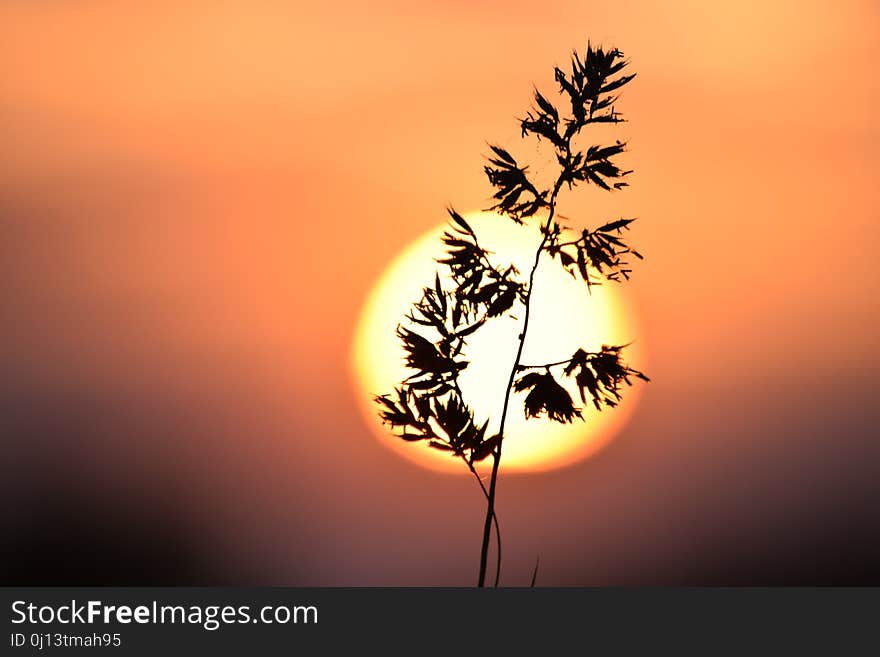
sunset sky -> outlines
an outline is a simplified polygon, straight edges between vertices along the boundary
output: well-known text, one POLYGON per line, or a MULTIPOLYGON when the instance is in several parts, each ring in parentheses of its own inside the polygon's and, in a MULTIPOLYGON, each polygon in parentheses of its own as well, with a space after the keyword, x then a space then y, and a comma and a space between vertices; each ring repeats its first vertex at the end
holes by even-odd
POLYGON ((0 295, 0 396, 4 457, 0 459, 0 517, 5 567, 29 583, 41 575, 70 583, 240 583, 294 585, 472 585, 475 579, 484 504, 472 479, 421 469, 379 443, 364 418, 351 356, 356 324, 370 289, 400 250, 444 219, 447 204, 467 212, 487 207, 491 190, 481 170, 489 142, 523 149, 516 118, 529 108, 533 86, 553 92, 553 67, 590 41, 621 48, 638 74, 618 102, 631 187, 613 195, 589 190, 563 197, 562 213, 592 226, 619 216, 639 216, 629 238, 645 256, 624 291, 634 310, 649 383, 617 438, 592 458, 550 473, 502 475, 498 498, 505 552, 503 584, 525 585, 540 554, 540 584, 880 583, 880 412, 875 387, 879 370, 880 129, 875 116, 880 98, 880 6, 874 1, 441 2, 77 1, 4 0, 0 7, 0 295), (52 558, 55 549, 84 556, 63 563, 52 558))

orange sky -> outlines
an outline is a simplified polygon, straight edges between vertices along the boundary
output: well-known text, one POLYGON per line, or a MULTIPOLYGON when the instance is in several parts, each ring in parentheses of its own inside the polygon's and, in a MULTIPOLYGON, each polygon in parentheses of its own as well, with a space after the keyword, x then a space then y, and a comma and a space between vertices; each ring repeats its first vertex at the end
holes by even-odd
POLYGON ((50 455, 26 448, 35 420, 23 421, 15 495, 36 489, 29 467, 53 473, 71 457, 92 465, 68 474, 71 484, 135 490, 147 501, 159 485, 185 491, 226 572, 277 583, 469 583, 478 540, 479 498, 470 481, 420 471, 377 444, 362 421, 350 380, 348 350, 361 304, 383 267, 402 247, 442 219, 447 203, 466 211, 486 206, 489 189, 481 171, 487 140, 515 149, 532 84, 552 91, 552 67, 589 39, 622 48, 638 75, 621 99, 632 187, 614 196, 585 192, 563 197, 562 213, 592 225, 618 215, 640 216, 631 239, 646 256, 629 287, 642 327, 651 383, 628 429, 600 457, 563 472, 502 480, 499 504, 507 519, 512 583, 526 579, 537 549, 551 582, 621 581, 680 571, 694 546, 715 545, 717 527, 740 527, 747 543, 781 518, 851 495, 832 482, 872 480, 863 465, 878 454, 865 434, 877 412, 860 402, 878 372, 878 135, 880 10, 875 2, 363 2, 304 7, 293 2, 38 2, 7 0, 0 5, 0 192, 3 395, 12 408, 30 404, 76 430, 40 430, 59 438, 50 455), (644 564, 619 546, 647 540, 661 546, 659 560, 644 564), (640 494, 620 482, 637 482, 667 507, 643 508, 640 494), (450 536, 449 554, 434 554, 429 538, 438 531, 450 536), (102 410, 68 419, 72 399, 102 410), (386 559, 389 536, 413 558, 386 559), (770 510, 757 519, 741 512, 742 499, 770 510), (789 484, 807 493, 788 499, 789 484))

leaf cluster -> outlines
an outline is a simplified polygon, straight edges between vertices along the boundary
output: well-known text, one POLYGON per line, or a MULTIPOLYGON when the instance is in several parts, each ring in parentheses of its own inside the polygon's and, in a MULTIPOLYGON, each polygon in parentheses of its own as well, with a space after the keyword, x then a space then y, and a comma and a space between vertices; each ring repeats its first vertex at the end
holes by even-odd
POLYGON ((522 223, 523 218, 529 217, 535 214, 542 208, 548 206, 547 198, 549 190, 539 191, 526 175, 527 166, 520 167, 512 155, 506 150, 498 146, 489 145, 495 155, 489 158, 489 165, 483 166, 490 183, 497 189, 493 196, 495 201, 490 209, 506 215, 518 223, 522 223))
POLYGON ((471 464, 489 456, 499 440, 496 436, 485 438, 488 420, 479 425, 458 393, 442 397, 420 394, 405 385, 395 389, 395 396, 385 395, 376 396, 375 400, 382 406, 379 414, 383 421, 393 428, 401 428, 400 438, 409 441, 427 440, 430 447, 465 458, 471 464))
MULTIPOLYGON (((563 185, 570 189, 584 182, 609 192, 626 187, 625 179, 631 172, 615 162, 627 147, 624 142, 580 148, 573 142, 585 126, 597 123, 617 123, 624 120, 615 109, 616 93, 636 75, 624 73, 627 63, 619 49, 594 48, 589 42, 583 57, 573 53, 569 71, 553 68, 559 97, 551 97, 534 89, 534 105, 520 121, 521 134, 550 142, 555 150, 558 174, 550 189, 533 181, 529 166, 518 161, 507 149, 494 145, 483 169, 493 189, 491 209, 519 223, 545 210, 549 213, 541 222, 542 240, 535 258, 545 250, 573 276, 582 278, 589 287, 604 280, 626 281, 631 271, 628 256, 643 258, 623 238, 633 220, 623 218, 605 223, 594 230, 568 231, 555 220, 557 196, 563 185)), ((457 378, 468 365, 463 355, 467 338, 496 316, 509 315, 518 301, 528 309, 531 287, 520 280, 515 266, 497 267, 464 217, 449 208, 451 222, 442 239, 446 252, 437 262, 448 268, 452 283, 444 289, 438 273, 406 317, 412 325, 398 327, 397 334, 404 346, 406 366, 414 372, 390 395, 377 396, 382 421, 402 430, 401 437, 409 441, 427 440, 430 446, 464 458, 470 466, 500 449, 502 435, 486 436, 488 421, 478 422, 462 397, 457 378)), ((523 366, 518 361, 528 324, 527 313, 509 389, 525 394, 524 409, 527 418, 544 417, 566 424, 584 416, 558 378, 572 378, 584 404, 590 401, 597 409, 614 406, 621 400, 621 388, 635 378, 648 380, 644 374, 627 366, 621 359, 622 346, 604 346, 597 353, 579 349, 567 360, 538 366, 523 366), (551 370, 555 366, 564 368, 555 377, 551 370)))
POLYGON ((516 279, 519 271, 512 265, 502 269, 493 265, 489 258, 489 252, 480 246, 476 234, 460 214, 450 208, 448 212, 452 220, 452 227, 442 235, 442 239, 448 250, 445 258, 437 261, 448 266, 456 285, 453 295, 455 306, 453 310, 453 320, 461 314, 476 318, 482 312, 485 319, 497 317, 510 310, 517 300, 525 301, 525 285, 516 279))
POLYGON ((579 275, 587 284, 588 288, 601 282, 590 275, 594 270, 607 280, 618 282, 629 279, 631 271, 627 255, 631 255, 639 259, 643 259, 642 255, 627 244, 623 238, 623 232, 636 220, 622 218, 604 224, 591 231, 584 229, 578 239, 560 243, 561 228, 556 224, 548 236, 545 248, 552 256, 558 257, 562 266, 573 276, 579 275))
POLYGON ((583 419, 581 409, 576 407, 569 393, 556 379, 551 372, 551 367, 564 367, 562 374, 566 377, 573 377, 582 402, 586 403, 588 395, 597 410, 602 410, 602 406, 613 407, 621 400, 621 386, 632 385, 632 377, 647 381, 648 377, 641 372, 626 365, 621 359, 621 352, 624 347, 603 345, 599 352, 588 352, 579 348, 568 360, 536 366, 520 365, 519 371, 544 369, 544 372, 528 372, 515 381, 514 388, 517 392, 529 391, 524 402, 526 418, 538 417, 545 413, 549 419, 562 423, 572 422, 575 417, 583 419))
POLYGON ((557 66, 554 70, 555 78, 559 85, 561 93, 567 96, 571 104, 572 116, 567 125, 566 132, 575 133, 589 123, 617 123, 623 119, 615 111, 613 105, 617 97, 610 94, 622 87, 634 78, 636 74, 626 75, 619 75, 628 63, 623 57, 623 53, 616 48, 606 51, 601 47, 594 48, 588 43, 583 59, 574 51, 571 60, 571 69, 569 75, 557 66))
POLYGON ((538 417, 544 412, 549 419, 562 423, 570 423, 575 417, 583 419, 580 409, 574 407, 570 394, 554 378, 548 370, 547 372, 543 373, 533 372, 525 375, 515 382, 514 389, 518 392, 529 390, 524 403, 525 414, 527 418, 538 417))
POLYGON ((430 330, 422 331, 398 325, 397 334, 403 344, 406 366, 414 372, 396 389, 396 396, 381 395, 374 398, 381 406, 380 417, 394 428, 402 428, 401 437, 408 441, 427 440, 431 447, 463 457, 471 464, 490 455, 501 438, 485 436, 488 420, 479 425, 462 397, 458 382, 459 373, 469 365, 462 355, 467 338, 489 320, 508 312, 514 304, 524 299, 524 284, 516 279, 518 272, 514 266, 496 267, 489 258, 490 253, 480 246, 475 232, 461 215, 450 208, 451 225, 442 237, 448 253, 437 261, 449 268, 454 288, 444 289, 438 272, 432 286, 423 288, 421 299, 413 306, 407 317, 413 324, 430 330))
MULTIPOLYGON (((570 106, 570 114, 561 110, 558 101, 535 89, 533 106, 520 121, 521 135, 549 141, 555 147, 559 173, 551 190, 541 189, 531 180, 528 166, 520 165, 512 154, 500 146, 490 145, 492 152, 484 169, 489 181, 496 189, 490 209, 506 215, 518 223, 546 208, 552 216, 557 195, 562 184, 570 188, 580 183, 589 183, 605 191, 618 190, 628 185, 625 179, 632 171, 619 166, 614 159, 626 149, 626 144, 618 140, 610 145, 592 145, 584 149, 576 148, 573 139, 585 126, 595 123, 618 123, 624 120, 614 108, 616 92, 636 76, 623 72, 628 63, 618 49, 606 50, 588 43, 584 56, 573 53, 569 72, 555 66, 554 71, 561 103, 570 106)), ((603 262, 606 266, 625 250, 617 243, 602 234, 583 239, 583 262, 603 262)), ((555 223, 549 221, 547 229, 554 227, 555 223)))
POLYGON ((611 161, 612 157, 623 152, 625 148, 625 143, 618 141, 613 145, 604 147, 596 146, 591 146, 584 152, 577 152, 573 154, 557 155, 558 162, 563 169, 559 179, 570 187, 579 182, 587 182, 592 183, 607 191, 613 189, 618 190, 629 185, 624 181, 608 182, 628 176, 632 170, 623 170, 611 161))
POLYGON ((619 49, 612 49, 606 52, 602 47, 594 48, 588 43, 584 57, 580 57, 576 52, 572 53, 570 72, 565 72, 559 67, 554 67, 555 79, 559 86, 559 94, 570 104, 571 116, 563 117, 555 105, 535 88, 534 95, 535 105, 520 122, 522 135, 532 134, 549 141, 562 153, 569 151, 571 138, 587 125, 594 123, 619 123, 624 119, 613 107, 617 97, 611 93, 622 87, 634 78, 636 74, 626 75, 620 74, 628 63, 619 49))
POLYGON ((613 407, 621 400, 620 390, 623 385, 632 386, 631 378, 637 378, 646 382, 650 379, 643 373, 628 366, 621 360, 621 352, 624 346, 613 346, 603 345, 599 352, 587 352, 579 348, 565 366, 563 371, 566 376, 574 376, 582 402, 586 403, 586 393, 588 392, 596 409, 602 411, 602 406, 613 407))

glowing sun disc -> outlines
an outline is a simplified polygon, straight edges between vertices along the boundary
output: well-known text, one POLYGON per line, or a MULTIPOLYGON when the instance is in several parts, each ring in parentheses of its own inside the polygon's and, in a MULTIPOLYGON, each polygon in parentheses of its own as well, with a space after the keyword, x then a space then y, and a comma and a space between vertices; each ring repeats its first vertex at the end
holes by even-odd
MULTIPOLYGON (((371 291, 362 310, 353 342, 352 365, 361 408, 374 433, 383 443, 406 458, 434 470, 468 473, 460 460, 421 443, 405 442, 379 421, 373 395, 390 393, 413 371, 405 368, 403 348, 395 333, 398 324, 409 325, 404 316, 421 296, 422 288, 433 283, 435 272, 439 271, 444 289, 452 289, 451 280, 443 275, 446 267, 435 262, 445 253, 441 238, 447 223, 429 231, 406 247, 389 265, 371 291)), ((536 276, 529 328, 522 360, 523 364, 541 364, 566 359, 579 347, 596 352, 603 344, 618 345, 632 343, 639 333, 619 285, 608 283, 593 288, 591 295, 582 280, 575 279, 544 253, 536 276)), ((612 438, 633 411, 639 386, 626 387, 619 407, 598 412, 589 400, 582 405, 576 389, 569 380, 558 377, 582 409, 585 420, 563 425, 544 418, 526 420, 523 409, 524 394, 513 393, 508 411, 501 468, 510 471, 540 471, 568 465, 592 455, 612 438)), ((490 419, 487 436, 497 429, 504 394, 516 350, 523 317, 522 303, 514 307, 515 318, 494 318, 468 338, 463 357, 470 362, 459 378, 463 394, 479 422, 490 419)), ((497 267, 514 263, 525 282, 541 237, 536 226, 519 226, 496 214, 476 213, 465 216, 497 267)), ((624 349, 625 360, 638 369, 642 366, 638 342, 624 349)))

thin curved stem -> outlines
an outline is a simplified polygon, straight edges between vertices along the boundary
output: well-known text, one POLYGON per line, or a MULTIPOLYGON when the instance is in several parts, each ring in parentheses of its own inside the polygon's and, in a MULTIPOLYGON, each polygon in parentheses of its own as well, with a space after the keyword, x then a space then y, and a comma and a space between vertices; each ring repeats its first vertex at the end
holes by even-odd
POLYGON ((549 237, 556 206, 556 198, 563 182, 560 176, 555 185, 549 203, 550 209, 543 233, 543 237, 536 251, 533 265, 530 272, 528 288, 524 302, 525 308, 522 331, 519 336, 519 342, 515 359, 512 366, 505 393, 500 423, 498 445, 493 453, 493 463, 489 487, 487 505, 487 511, 484 527, 479 576, 478 581, 478 587, 484 587, 489 545, 491 535, 492 519, 495 515, 495 502, 497 478, 500 462, 506 419, 512 389, 524 347, 529 325, 531 307, 530 302, 533 290, 535 274, 540 262, 540 257, 549 237))
POLYGON ((521 364, 518 366, 519 370, 534 369, 544 369, 557 366, 564 365, 570 363, 572 359, 568 358, 569 359, 538 365, 525 365, 521 364))
MULTIPOLYGON (((493 508, 492 516, 495 528, 497 551, 496 569, 494 586, 497 587, 500 580, 501 567, 502 559, 500 527, 497 515, 493 508)), ((470 471, 476 479, 487 501, 489 500, 489 493, 486 488, 481 477, 477 471, 463 454, 461 457, 468 467, 470 471)))
MULTIPOLYGON (((497 587, 500 580, 500 576, 502 559, 502 546, 499 522, 493 508, 492 517, 495 528, 497 551, 497 556, 495 580, 495 586, 497 587)), ((489 500, 489 493, 486 488, 481 477, 471 461, 463 454, 459 454, 463 461, 475 478, 488 503, 489 500)), ((463 398, 457 375, 455 376, 453 382, 455 390, 459 398, 463 398)))

